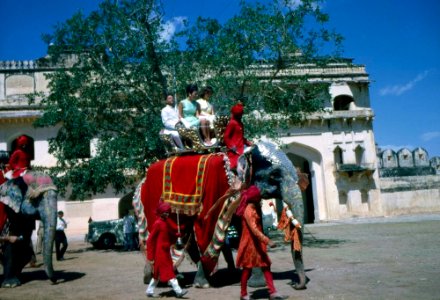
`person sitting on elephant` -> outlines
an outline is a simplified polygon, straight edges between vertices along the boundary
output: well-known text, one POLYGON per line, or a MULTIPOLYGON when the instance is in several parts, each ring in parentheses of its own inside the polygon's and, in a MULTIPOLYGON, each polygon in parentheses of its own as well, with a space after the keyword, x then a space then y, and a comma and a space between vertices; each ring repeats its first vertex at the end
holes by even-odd
POLYGON ((227 154, 230 161, 230 165, 231 169, 236 169, 239 156, 244 153, 245 146, 250 146, 253 144, 245 138, 244 133, 244 126, 242 122, 242 117, 244 112, 244 108, 242 103, 236 103, 231 109, 231 118, 226 127, 224 134, 224 142, 227 148, 227 154))
MULTIPOLYGON (((189 84, 186 88, 187 99, 181 100, 178 107, 179 113, 179 118, 183 125, 187 128, 197 128, 198 131, 201 127, 205 127, 209 126, 209 122, 204 119, 199 119, 200 114, 201 112, 199 103, 196 100, 198 93, 198 86, 195 84, 189 84)), ((208 141, 206 136, 203 136, 204 141, 206 146, 210 146, 212 141, 208 141)))
POLYGON ((156 210, 156 214, 158 217, 154 223, 151 231, 148 236, 146 244, 147 260, 152 264, 153 276, 147 288, 146 293, 147 297, 154 297, 154 289, 160 281, 169 283, 172 287, 178 298, 183 297, 187 292, 187 290, 181 288, 176 277, 170 252, 171 242, 171 236, 173 233, 167 222, 168 217, 171 212, 171 205, 165 202, 160 202, 156 210))
POLYGON ((205 86, 200 93, 200 97, 197 101, 200 107, 200 111, 199 118, 201 122, 201 130, 205 140, 205 144, 208 146, 212 145, 213 141, 211 138, 211 132, 214 128, 215 116, 214 109, 213 105, 208 101, 213 94, 213 88, 210 86, 205 86))
POLYGON ((16 148, 11 156, 9 160, 9 167, 10 171, 7 173, 6 177, 9 179, 14 179, 22 176, 25 172, 27 170, 31 168, 31 156, 29 152, 29 140, 26 136, 22 135, 17 139, 17 143, 16 148))
POLYGON ((270 295, 270 300, 281 299, 287 298, 278 294, 273 282, 273 276, 270 270, 271 261, 267 253, 267 246, 273 248, 277 245, 263 234, 262 223, 261 196, 260 191, 257 186, 252 185, 241 193, 241 201, 237 209, 236 214, 242 218, 242 232, 236 258, 236 265, 243 268, 241 278, 241 291, 240 300, 249 300, 250 298, 247 292, 247 283, 251 275, 252 268, 259 267, 262 269, 270 295))
POLYGON ((171 136, 177 147, 184 149, 183 144, 179 135, 176 129, 176 125, 179 121, 179 116, 174 106, 175 103, 173 95, 168 94, 166 98, 166 105, 161 111, 161 116, 162 122, 164 126, 162 133, 171 135, 171 136))
POLYGON ((198 117, 200 113, 200 109, 196 101, 198 90, 198 86, 195 84, 189 84, 186 88, 187 97, 179 102, 178 108, 179 114, 179 118, 186 128, 194 127, 199 128, 200 124, 198 117))
POLYGON ((16 148, 10 158, 7 167, 8 170, 5 175, 5 178, 8 179, 8 184, 12 184, 16 186, 20 189, 23 199, 27 190, 27 186, 22 177, 26 172, 27 170, 31 169, 31 155, 29 149, 29 140, 26 136, 22 135, 17 140, 16 144, 16 148))

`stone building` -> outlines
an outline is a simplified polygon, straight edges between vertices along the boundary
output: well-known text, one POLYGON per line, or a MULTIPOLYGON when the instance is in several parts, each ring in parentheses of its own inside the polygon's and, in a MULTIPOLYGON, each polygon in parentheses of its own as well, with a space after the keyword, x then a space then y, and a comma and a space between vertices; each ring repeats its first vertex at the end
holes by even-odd
MULTIPOLYGON (((307 223, 320 222, 355 217, 380 216, 392 213, 392 206, 383 203, 381 191, 378 167, 398 167, 402 164, 425 166, 427 158, 423 149, 416 149, 413 153, 407 150, 396 153, 389 149, 377 154, 374 136, 373 125, 374 114, 371 108, 369 93, 369 77, 364 66, 353 64, 351 60, 346 59, 323 66, 311 64, 302 65, 297 68, 283 71, 279 75, 280 80, 300 75, 308 75, 310 82, 329 82, 331 99, 326 103, 324 111, 310 116, 304 123, 299 126, 280 132, 283 149, 294 164, 309 174, 311 184, 303 194, 305 203, 306 219, 307 223), (412 157, 417 157, 416 163, 412 157)), ((36 106, 28 105, 25 94, 35 92, 48 93, 48 83, 43 74, 52 71, 60 66, 49 64, 43 59, 34 61, 0 62, 0 150, 10 151, 16 138, 24 133, 33 140, 34 150, 33 165, 45 166, 49 167, 55 165, 55 158, 48 153, 48 139, 55 136, 59 128, 33 128, 32 123, 41 115, 36 106)), ((80 232, 87 231, 87 219, 100 220, 118 218, 123 207, 130 205, 130 195, 114 195, 110 191, 83 202, 76 202, 60 199, 59 205, 65 212, 71 223, 70 230, 75 227, 80 232)), ((70 64, 68 59, 65 64, 70 64)))

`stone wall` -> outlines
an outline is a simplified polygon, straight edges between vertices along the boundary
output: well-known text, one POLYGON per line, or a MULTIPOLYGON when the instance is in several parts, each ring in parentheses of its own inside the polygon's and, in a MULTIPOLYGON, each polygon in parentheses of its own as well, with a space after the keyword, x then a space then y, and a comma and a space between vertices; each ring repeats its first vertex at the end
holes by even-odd
POLYGON ((427 176, 413 176, 380 178, 381 195, 383 208, 383 211, 386 216, 407 214, 420 213, 440 212, 440 176, 436 175, 429 175, 427 176))

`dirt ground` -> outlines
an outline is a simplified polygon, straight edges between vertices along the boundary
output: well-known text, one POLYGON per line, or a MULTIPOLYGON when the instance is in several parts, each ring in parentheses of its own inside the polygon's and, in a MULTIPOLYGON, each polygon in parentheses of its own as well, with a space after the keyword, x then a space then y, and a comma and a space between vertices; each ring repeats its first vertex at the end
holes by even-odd
MULTIPOLYGON (((305 242, 304 259, 308 281, 307 290, 297 291, 291 288, 289 284, 295 276, 293 265, 288 248, 281 243, 279 248, 270 252, 275 283, 280 293, 289 296, 289 299, 439 299, 440 291, 440 252, 438 248, 440 244, 440 215, 422 216, 413 217, 369 219, 327 224, 316 224, 308 226, 305 233, 305 242)), ((65 256, 67 260, 59 262, 54 261, 54 268, 59 279, 57 284, 51 284, 47 279, 41 265, 36 268, 25 268, 21 277, 22 286, 12 289, 0 289, 0 300, 15 299, 33 300, 48 299, 146 299, 145 292, 146 286, 142 281, 144 258, 139 252, 124 252, 120 250, 95 250, 79 237, 69 237, 69 247, 65 256)), ((239 283, 240 272, 228 273, 225 262, 222 258, 219 263, 219 270, 211 280, 213 287, 209 289, 197 289, 191 286, 195 273, 195 266, 186 260, 179 269, 185 277, 183 281, 189 291, 185 298, 218 300, 239 299, 240 288, 239 283)), ((255 299, 268 299, 268 294, 266 288, 248 288, 255 299)), ((156 293, 162 295, 163 299, 175 299, 170 287, 163 286, 156 288, 156 293)), ((41 255, 37 258, 41 263, 41 255)))

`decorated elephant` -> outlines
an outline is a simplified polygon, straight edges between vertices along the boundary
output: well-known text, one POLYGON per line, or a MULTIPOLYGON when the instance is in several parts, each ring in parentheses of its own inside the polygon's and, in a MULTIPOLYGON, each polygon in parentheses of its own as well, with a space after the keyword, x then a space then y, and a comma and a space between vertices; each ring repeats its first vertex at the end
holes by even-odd
MULTIPOLYGON (((303 216, 303 205, 301 193, 296 183, 297 179, 296 171, 292 164, 285 154, 269 142, 260 142, 240 157, 237 169, 237 177, 230 169, 229 160, 223 152, 202 155, 198 154, 171 157, 153 164, 149 168, 145 178, 139 185, 135 193, 133 204, 138 217, 139 225, 139 232, 141 244, 145 244, 149 230, 155 219, 155 209, 160 201, 171 203, 172 211, 170 225, 178 232, 176 239, 183 238, 186 251, 198 267, 194 282, 194 287, 209 287, 207 276, 211 275, 215 268, 221 249, 225 242, 226 232, 236 209, 240 201, 240 190, 252 184, 257 185, 263 198, 276 198, 282 200, 301 224, 303 216)), ((302 236, 300 230, 296 230, 296 238, 292 240, 292 255, 299 278, 299 282, 293 286, 298 289, 305 288, 305 277, 300 243, 302 236)), ((150 277, 149 262, 147 261, 144 281, 148 282, 150 277)))
POLYGON ((15 287, 21 284, 18 278, 25 265, 30 262, 31 257, 33 253, 31 241, 32 232, 35 228, 35 220, 42 220, 44 228, 43 253, 43 260, 46 274, 52 282, 56 282, 52 261, 52 252, 55 234, 57 215, 57 190, 49 176, 43 173, 29 170, 23 176, 18 179, 9 180, 1 184, 0 189, 0 229, 2 240, 1 246, 3 270, 4 279, 2 283, 2 287, 15 287), (12 241, 10 237, 19 237, 12 241))

